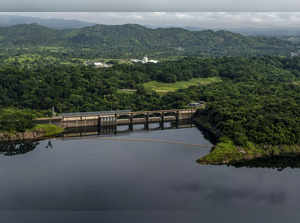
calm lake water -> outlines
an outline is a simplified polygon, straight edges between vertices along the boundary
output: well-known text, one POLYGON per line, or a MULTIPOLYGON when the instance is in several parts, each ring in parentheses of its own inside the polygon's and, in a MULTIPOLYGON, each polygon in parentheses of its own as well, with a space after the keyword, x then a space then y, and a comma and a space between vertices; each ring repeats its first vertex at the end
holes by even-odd
POLYGON ((109 137, 97 136, 81 138, 59 139, 41 141, 34 150, 27 153, 11 156, 0 155, 0 218, 1 222, 73 222, 140 222, 273 222, 297 222, 300 218, 299 206, 300 202, 300 170, 288 168, 280 172, 274 169, 252 168, 238 168, 223 166, 201 166, 196 163, 196 159, 209 152, 211 145, 196 128, 187 128, 144 132, 143 131, 109 137))

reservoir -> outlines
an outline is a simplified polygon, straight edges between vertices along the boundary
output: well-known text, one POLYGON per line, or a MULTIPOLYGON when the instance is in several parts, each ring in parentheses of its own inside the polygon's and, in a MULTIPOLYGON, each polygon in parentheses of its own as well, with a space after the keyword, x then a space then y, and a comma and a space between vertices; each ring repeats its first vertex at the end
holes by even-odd
POLYGON ((239 168, 223 166, 205 166, 197 164, 196 160, 209 152, 212 146, 197 128, 193 128, 172 129, 149 131, 139 131, 114 135, 61 138, 41 141, 28 152, 9 156, 0 154, 0 218, 1 222, 105 222, 235 222, 296 222, 300 217, 299 207, 300 195, 300 170, 288 168, 281 171, 268 168, 239 168))

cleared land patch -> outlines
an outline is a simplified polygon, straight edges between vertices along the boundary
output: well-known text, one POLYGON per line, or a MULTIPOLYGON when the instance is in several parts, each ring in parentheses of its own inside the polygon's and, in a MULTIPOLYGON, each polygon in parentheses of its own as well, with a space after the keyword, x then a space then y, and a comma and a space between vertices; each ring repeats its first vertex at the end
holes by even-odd
POLYGON ((295 85, 300 86, 300 81, 296 81, 292 83, 295 85))
POLYGON ((158 93, 162 94, 176 91, 180 89, 184 89, 189 87, 192 86, 203 85, 207 85, 213 83, 220 82, 222 81, 221 78, 217 77, 210 77, 208 78, 194 78, 188 81, 180 81, 173 83, 165 83, 154 81, 148 82, 144 84, 145 89, 148 90, 152 90, 157 92, 158 93))
POLYGON ((123 94, 121 93, 131 94, 136 92, 136 89, 119 89, 118 88, 117 93, 123 94))

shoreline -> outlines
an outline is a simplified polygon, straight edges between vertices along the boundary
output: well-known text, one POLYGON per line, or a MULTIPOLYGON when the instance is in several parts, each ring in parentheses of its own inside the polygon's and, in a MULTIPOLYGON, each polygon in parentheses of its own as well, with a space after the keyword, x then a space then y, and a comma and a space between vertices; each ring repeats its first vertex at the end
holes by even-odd
POLYGON ((32 129, 26 131, 22 133, 20 132, 0 132, 0 142, 5 142, 24 141, 37 141, 55 137, 60 135, 64 130, 64 129, 55 125, 51 124, 40 124, 38 125, 37 125, 32 129))
MULTIPOLYGON (((208 122, 206 116, 202 115, 194 118, 194 122, 197 127, 202 133, 206 139, 210 141, 214 145, 209 153, 206 155, 197 159, 197 163, 204 165, 220 165, 243 166, 248 164, 280 158, 300 158, 300 145, 259 145, 249 142, 248 145, 243 147, 235 145, 229 138, 219 139, 220 135, 217 130, 208 122)), ((0 133, 0 142, 7 142, 30 141, 38 141, 60 136, 60 134, 64 132, 64 129, 52 124, 41 124, 36 126, 32 129, 28 130, 23 133, 15 133, 17 132, 9 133, 0 133)))
POLYGON ((208 122, 206 117, 202 115, 194 118, 194 122, 198 128, 207 138, 210 141, 215 145, 208 154, 198 159, 197 163, 204 165, 225 165, 240 166, 244 166, 252 162, 260 161, 269 159, 292 158, 300 158, 300 145, 266 145, 260 144, 260 145, 249 142, 247 146, 243 147, 235 145, 230 139, 222 139, 218 140, 220 135, 216 129, 208 122))
POLYGON ((214 146, 210 153, 198 159, 197 162, 204 165, 223 165, 242 166, 259 161, 270 159, 291 158, 295 158, 300 157, 300 145, 275 145, 277 146, 271 145, 250 145, 247 147, 240 147, 236 146, 230 141, 223 141, 214 146))

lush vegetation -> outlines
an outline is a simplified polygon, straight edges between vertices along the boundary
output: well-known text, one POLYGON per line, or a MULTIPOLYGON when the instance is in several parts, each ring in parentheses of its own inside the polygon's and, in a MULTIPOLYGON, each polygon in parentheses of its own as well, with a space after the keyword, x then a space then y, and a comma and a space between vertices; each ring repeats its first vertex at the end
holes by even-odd
POLYGON ((16 131, 20 132, 24 132, 28 129, 30 129, 34 127, 33 120, 35 116, 34 112, 30 110, 26 109, 27 110, 22 110, 11 108, 7 108, 5 109, 1 109, 0 112, 0 132, 4 132, 13 133, 16 131))
MULTIPOLYGON (((11 107, 6 107, 8 108, 4 108, 0 109, 0 133, 2 133, 13 135, 18 132, 19 133, 23 133, 27 131, 36 131, 43 132, 47 135, 53 135, 53 134, 61 132, 61 128, 58 127, 53 125, 35 125, 34 123, 34 119, 40 117, 49 115, 51 114, 47 111, 40 111, 29 109, 19 109, 11 107)), ((0 135, 1 138, 1 134, 0 135)))
MULTIPOLYGON (((199 114, 199 117, 203 116, 207 118, 209 123, 214 127, 217 135, 221 137, 226 136, 232 139, 238 145, 246 145, 248 141, 259 143, 275 144, 293 144, 300 143, 300 114, 299 99, 300 89, 289 83, 259 83, 255 84, 246 82, 242 83, 219 86, 215 90, 219 95, 205 95, 205 97, 211 97, 214 101, 208 104, 207 109, 199 114)), ((204 91, 202 95, 207 94, 204 91)))
MULTIPOLYGON (((205 109, 198 111, 194 119, 216 145, 211 153, 198 161, 202 163, 223 163, 240 165, 241 161, 259 159, 275 155, 300 154, 300 57, 287 57, 292 52, 297 52, 298 41, 273 38, 245 36, 224 31, 190 31, 175 28, 163 29, 150 29, 137 25, 109 26, 99 25, 77 29, 57 30, 33 24, 0 28, 0 137, 6 134, 24 133, 29 131, 42 132, 44 136, 57 135, 63 130, 53 125, 34 125, 33 119, 42 116, 50 116, 52 108, 57 112, 70 112, 127 109, 134 110, 147 110, 177 108, 183 108, 193 101, 206 101, 205 109), (141 57, 146 54, 161 61, 157 64, 133 64, 128 61, 133 57, 141 57), (101 61, 112 64, 112 67, 98 69, 86 63, 90 62, 101 61)), ((35 147, 27 146, 15 153, 29 151, 35 147)))
POLYGON ((274 167, 275 168, 282 169, 288 167, 299 167, 300 145, 260 145, 255 145, 251 143, 248 144, 247 147, 240 147, 235 145, 229 138, 223 137, 210 153, 198 159, 198 163, 203 164, 214 164, 218 165, 223 164, 231 165, 239 167, 240 166, 274 167))
POLYGON ((258 144, 269 144, 273 145, 286 144, 300 144, 300 89, 297 84, 299 79, 299 58, 274 58, 266 57, 264 58, 250 58, 252 59, 238 58, 206 59, 206 63, 210 65, 212 70, 222 78, 222 82, 205 86, 201 85, 177 92, 173 94, 168 94, 163 97, 164 101, 168 103, 176 102, 176 104, 183 104, 179 101, 195 100, 193 101, 202 100, 207 101, 206 109, 198 114, 199 123, 203 123, 217 138, 226 137, 230 138, 236 145, 245 146, 250 142, 258 144))
MULTIPOLYGON (((22 108, 26 108, 46 110, 55 107, 56 111, 60 112, 75 111, 85 111, 119 109, 130 109, 134 110, 145 109, 158 109, 162 106, 176 106, 174 105, 165 104, 155 92, 144 89, 143 84, 153 81, 172 83, 173 89, 184 87, 188 85, 207 84, 222 80, 218 77, 218 71, 212 70, 207 71, 207 66, 212 62, 205 59, 194 58, 186 59, 178 61, 168 61, 158 64, 137 64, 133 65, 127 64, 116 64, 111 68, 97 69, 92 66, 76 65, 46 65, 42 62, 33 67, 15 66, 10 64, 6 64, 0 67, 0 93, 1 107, 12 106, 22 108), (124 94, 118 89, 131 89, 134 94, 124 94), (177 81, 189 81, 187 82, 174 82, 177 81)), ((184 104, 178 104, 177 108, 184 104)))
POLYGON ((41 112, 39 111, 28 109, 19 109, 10 107, 8 108, 0 109, 0 141, 4 139, 10 138, 14 140, 18 140, 22 138, 24 133, 37 133, 43 137, 55 136, 63 132, 63 128, 57 126, 52 124, 35 124, 34 119, 40 117, 47 115, 50 115, 50 113, 46 111, 41 112))
POLYGON ((209 30, 201 31, 190 31, 178 28, 167 28, 151 29, 138 25, 129 24, 120 26, 98 25, 76 29, 57 30, 34 24, 28 25, 17 25, 9 27, 0 27, 0 48, 2 52, 0 57, 17 56, 24 53, 29 54, 38 54, 44 57, 49 56, 53 56, 62 60, 69 58, 88 58, 92 59, 100 57, 111 58, 120 58, 141 57, 146 54, 152 57, 159 58, 163 58, 167 56, 246 56, 269 55, 281 55, 286 56, 297 49, 296 44, 290 41, 276 38, 266 37, 252 37, 225 31, 213 31, 209 30))
MULTIPOLYGON (((115 64, 112 68, 98 69, 78 64, 59 64, 47 65, 43 62, 30 67, 22 66, 14 66, 8 63, 4 64, 0 67, 0 106, 4 108, 13 106, 19 109, 28 109, 50 111, 53 106, 57 112, 106 110, 117 109, 145 110, 175 108, 182 108, 192 101, 206 101, 206 109, 197 114, 198 123, 213 134, 217 141, 224 137, 230 140, 233 145, 244 147, 251 145, 293 145, 300 144, 300 90, 299 86, 300 76, 300 58, 274 57, 264 56, 266 57, 233 57, 211 58, 188 57, 175 61, 167 61, 156 64, 115 64), (156 87, 171 86, 172 90, 164 94, 158 94, 152 84, 157 82, 156 87), (197 85, 184 89, 187 83, 194 83, 198 80, 197 85), (119 89, 126 89, 131 92, 125 94, 119 89), (203 85, 203 80, 211 80, 203 85), (150 83, 153 87, 146 87, 150 83)), ((29 120, 33 118, 26 112, 17 115, 4 113, 2 109, 1 128, 12 129, 11 124, 6 120, 29 120)), ((31 127, 24 121, 22 125, 17 127, 21 132, 31 127)))

